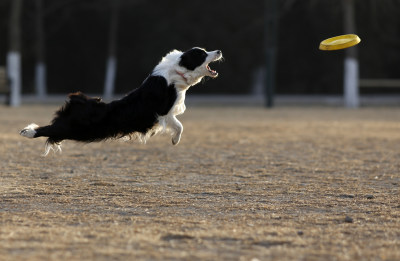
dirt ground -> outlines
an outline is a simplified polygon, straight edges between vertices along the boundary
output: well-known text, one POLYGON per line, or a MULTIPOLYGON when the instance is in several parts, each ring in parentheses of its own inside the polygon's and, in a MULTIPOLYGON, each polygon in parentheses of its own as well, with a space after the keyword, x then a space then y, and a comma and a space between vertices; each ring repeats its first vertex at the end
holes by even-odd
POLYGON ((358 110, 324 107, 299 108, 291 107, 269 110, 245 107, 191 107, 180 117, 185 129, 179 146, 172 146, 169 136, 163 135, 152 138, 146 145, 130 142, 115 141, 85 145, 69 141, 63 143, 63 152, 43 157, 44 139, 29 140, 18 135, 18 130, 32 122, 42 125, 49 122, 56 106, 24 106, 20 108, 0 107, 0 223, 0 260, 259 260, 400 260, 400 108, 365 108, 358 110))

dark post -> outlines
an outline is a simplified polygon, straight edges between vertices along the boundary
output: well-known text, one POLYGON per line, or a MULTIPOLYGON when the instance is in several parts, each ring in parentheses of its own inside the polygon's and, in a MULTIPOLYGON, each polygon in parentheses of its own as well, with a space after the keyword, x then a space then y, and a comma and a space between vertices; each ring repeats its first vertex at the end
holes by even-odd
POLYGON ((277 36, 278 22, 278 0, 265 0, 265 38, 266 70, 266 80, 265 87, 266 103, 266 107, 271 108, 274 104, 275 82, 276 83, 275 77, 276 69, 277 36))

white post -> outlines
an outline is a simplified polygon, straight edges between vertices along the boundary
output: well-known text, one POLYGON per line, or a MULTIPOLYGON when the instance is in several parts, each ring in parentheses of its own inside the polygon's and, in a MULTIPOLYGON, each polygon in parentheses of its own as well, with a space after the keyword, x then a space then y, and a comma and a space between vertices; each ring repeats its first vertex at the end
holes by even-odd
POLYGON ((104 87, 104 99, 108 100, 111 99, 114 93, 115 86, 115 82, 117 67, 117 35, 119 15, 119 10, 120 0, 113 0, 115 1, 110 1, 111 5, 111 11, 109 31, 109 36, 108 34, 109 39, 108 54, 106 68, 106 73, 104 87))
POLYGON ((42 62, 37 62, 35 68, 35 82, 36 94, 38 98, 42 100, 45 99, 46 95, 46 65, 42 62))
POLYGON ((7 72, 8 78, 10 81, 10 106, 16 107, 21 105, 21 58, 19 52, 12 51, 7 54, 7 72))
MULTIPOLYGON (((345 107, 350 108, 358 108, 360 103, 359 100, 359 65, 357 57, 357 51, 356 47, 352 47, 346 50, 346 56, 344 62, 344 103, 345 107)), ((344 22, 344 29, 346 33, 350 34, 355 33, 356 29, 355 18, 354 4, 354 0, 343 0, 344 22)))
POLYGON ((9 51, 7 55, 7 75, 10 82, 10 105, 15 107, 20 106, 21 102, 21 65, 20 44, 21 46, 20 31, 20 27, 21 25, 20 20, 22 9, 22 0, 13 0, 11 2, 10 23, 9 28, 10 40, 9 51))
POLYGON ((35 0, 36 6, 36 54, 35 77, 35 90, 37 98, 41 100, 44 100, 47 94, 46 79, 46 75, 45 52, 45 34, 43 22, 44 18, 43 9, 43 0, 35 0))
POLYGON ((360 103, 359 100, 359 66, 358 61, 356 58, 350 57, 346 57, 344 63, 344 98, 345 106, 348 108, 358 108, 360 103))
POLYGON ((116 58, 113 56, 108 57, 108 58, 106 70, 106 75, 104 91, 104 99, 108 100, 111 99, 114 93, 114 88, 116 69, 116 58))

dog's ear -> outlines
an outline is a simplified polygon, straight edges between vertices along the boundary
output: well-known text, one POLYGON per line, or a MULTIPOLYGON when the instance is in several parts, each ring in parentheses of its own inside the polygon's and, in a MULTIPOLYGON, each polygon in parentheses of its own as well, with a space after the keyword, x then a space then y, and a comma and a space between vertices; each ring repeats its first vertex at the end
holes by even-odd
POLYGON ((193 66, 193 62, 190 60, 192 60, 190 56, 189 56, 187 52, 186 52, 182 54, 180 58, 179 66, 187 68, 189 70, 193 70, 196 68, 193 66))
POLYGON ((192 71, 202 64, 203 64, 207 57, 207 53, 203 50, 199 48, 194 48, 185 52, 181 55, 179 64, 180 66, 192 71))

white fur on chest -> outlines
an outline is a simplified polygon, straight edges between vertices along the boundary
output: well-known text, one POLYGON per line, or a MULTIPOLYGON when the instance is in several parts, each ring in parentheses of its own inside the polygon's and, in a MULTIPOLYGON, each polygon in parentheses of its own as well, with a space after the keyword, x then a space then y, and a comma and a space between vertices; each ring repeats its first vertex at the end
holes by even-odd
POLYGON ((172 83, 177 93, 177 96, 174 104, 166 115, 158 117, 158 122, 149 133, 153 135, 159 132, 163 132, 165 131, 171 133, 172 137, 172 142, 174 145, 178 144, 183 130, 183 126, 176 117, 178 115, 183 114, 186 109, 185 103, 185 95, 190 86, 197 84, 204 76, 204 75, 194 71, 190 71, 183 67, 179 66, 179 63, 182 52, 175 50, 173 50, 165 56, 157 66, 153 69, 152 75, 157 76, 161 76, 165 78, 169 87, 172 83))

